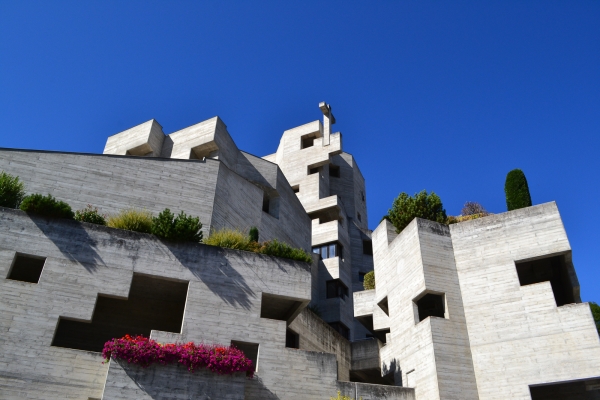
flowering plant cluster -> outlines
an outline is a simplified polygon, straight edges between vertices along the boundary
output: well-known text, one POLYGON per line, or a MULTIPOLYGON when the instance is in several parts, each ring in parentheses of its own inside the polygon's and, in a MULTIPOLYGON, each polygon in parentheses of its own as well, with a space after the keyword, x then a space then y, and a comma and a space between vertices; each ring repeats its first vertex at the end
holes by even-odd
POLYGON ((232 374, 236 372, 247 372, 249 377, 253 377, 253 368, 252 361, 246 357, 242 351, 232 346, 221 346, 201 344, 190 342, 183 344, 174 343, 168 344, 162 344, 146 337, 126 335, 122 338, 116 338, 105 343, 102 353, 105 360, 112 358, 125 360, 129 363, 137 364, 145 368, 156 362, 164 365, 176 362, 182 363, 192 372, 199 368, 206 368, 218 374, 232 374))

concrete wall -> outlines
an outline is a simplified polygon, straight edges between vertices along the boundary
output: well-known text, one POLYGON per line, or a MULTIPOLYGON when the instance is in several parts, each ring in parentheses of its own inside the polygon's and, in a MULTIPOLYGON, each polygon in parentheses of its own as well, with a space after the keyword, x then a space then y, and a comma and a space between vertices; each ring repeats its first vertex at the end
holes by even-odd
MULTIPOLYGON (((188 341, 229 344, 232 340, 259 344, 256 379, 245 380, 245 399, 289 399, 294 398, 321 399, 336 393, 338 387, 336 355, 285 348, 285 334, 288 320, 261 318, 261 309, 270 305, 263 303, 263 293, 281 297, 272 307, 294 300, 299 308, 309 303, 311 296, 311 267, 305 263, 250 253, 217 248, 200 244, 171 244, 163 242, 153 236, 72 221, 31 217, 18 210, 0 209, 0 393, 7 398, 52 399, 102 397, 109 365, 103 364, 99 353, 51 346, 59 318, 86 321, 93 320, 95 306, 99 295, 124 299, 128 297, 133 274, 138 274, 189 283, 181 333, 152 330, 151 337, 163 343, 188 341), (6 279, 17 252, 46 258, 39 283, 29 283, 6 279)), ((124 387, 115 381, 107 387, 124 387)), ((137 376, 133 382, 150 378, 137 376)))
MULTIPOLYGON (((529 399, 529 385, 574 380, 600 376, 600 341, 587 303, 557 306, 549 282, 544 282, 526 286, 520 286, 515 266, 516 261, 558 254, 570 254, 571 248, 556 205, 552 202, 466 222, 450 226, 457 267, 480 399, 529 399)), ((574 276, 575 291, 578 285, 574 276)))

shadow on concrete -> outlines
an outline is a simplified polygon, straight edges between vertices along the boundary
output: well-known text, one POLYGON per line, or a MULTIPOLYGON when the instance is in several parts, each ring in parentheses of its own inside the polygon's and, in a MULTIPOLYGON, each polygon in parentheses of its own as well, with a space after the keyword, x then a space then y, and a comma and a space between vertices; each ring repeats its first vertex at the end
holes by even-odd
POLYGON ((265 386, 260 377, 255 375, 255 377, 246 381, 245 390, 245 398, 251 399, 272 400, 279 400, 280 398, 274 393, 265 386))
POLYGON ((85 226, 90 224, 62 219, 48 218, 31 214, 27 214, 45 236, 52 241, 59 250, 66 258, 83 266, 88 272, 92 273, 97 270, 98 265, 106 266, 96 248, 98 243, 88 233, 85 226))
MULTIPOLYGON (((232 265, 227 256, 227 252, 233 250, 227 250, 217 247, 199 244, 185 244, 165 243, 172 254, 184 267, 188 269, 214 293, 228 304, 236 308, 241 307, 249 311, 252 305, 251 298, 257 298, 256 294, 248 284, 245 279, 232 265)), ((238 260, 243 259, 238 256, 238 260)))

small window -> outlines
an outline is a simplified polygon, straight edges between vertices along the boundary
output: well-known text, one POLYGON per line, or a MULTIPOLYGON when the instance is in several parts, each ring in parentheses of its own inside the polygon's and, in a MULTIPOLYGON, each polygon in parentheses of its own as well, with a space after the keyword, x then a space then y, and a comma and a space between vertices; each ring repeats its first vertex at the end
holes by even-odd
POLYGON ((571 303, 575 303, 575 298, 573 292, 573 286, 570 279, 564 255, 552 256, 532 261, 523 261, 515 263, 519 280, 521 286, 529 285, 549 281, 558 307, 571 303))
POLYGON ((300 189, 299 185, 296 185, 292 187, 293 192, 295 193, 299 193, 300 189))
POLYGON ((328 324, 336 331, 345 338, 349 340, 350 334, 350 330, 343 323, 339 322, 332 322, 328 324))
POLYGON ((360 272, 358 273, 359 281, 360 282, 364 282, 364 278, 366 274, 365 272, 360 272))
POLYGON ((373 255, 373 251, 372 242, 371 240, 363 240, 363 254, 368 255, 373 255))
POLYGON ((314 141, 317 137, 315 133, 310 134, 306 135, 305 135, 300 138, 301 142, 301 149, 302 149, 314 146, 314 141))
POLYGON ((331 258, 336 257, 343 258, 343 246, 336 242, 333 243, 325 244, 313 247, 311 252, 315 253, 320 254, 323 259, 331 258))
POLYGON ((320 173, 322 169, 322 167, 311 167, 313 168, 309 168, 309 170, 308 174, 310 175, 320 173))
POLYGON ((266 213, 269 213, 269 208, 270 204, 269 197, 268 197, 265 192, 263 199, 262 211, 266 213))
POLYGON ((344 299, 348 297, 348 288, 338 279, 334 279, 336 280, 331 280, 326 282, 326 298, 336 298, 338 297, 344 299))
POLYGON ((444 296, 439 294, 429 293, 417 300, 416 303, 418 310, 419 321, 423 321, 426 317, 438 317, 443 318, 445 317, 444 296))
POLYGON ((287 329, 286 332, 286 347, 289 348, 299 349, 299 335, 291 329, 287 329))
POLYGON ((359 222, 362 222, 361 214, 358 212, 357 213, 357 218, 359 222))
POLYGON ((26 254, 16 253, 14 261, 9 273, 7 279, 15 280, 32 283, 38 283, 46 260, 45 258, 26 254))
POLYGON ((329 167, 329 176, 339 178, 340 176, 340 167, 336 165, 332 164, 330 164, 329 167))
POLYGON ((365 202, 365 195, 363 191, 360 192, 362 201, 365 202))

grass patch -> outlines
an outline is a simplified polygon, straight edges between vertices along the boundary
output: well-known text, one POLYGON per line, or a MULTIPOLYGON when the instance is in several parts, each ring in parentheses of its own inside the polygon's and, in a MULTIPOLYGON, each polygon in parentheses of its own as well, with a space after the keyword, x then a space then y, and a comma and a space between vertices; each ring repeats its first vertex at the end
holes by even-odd
POLYGON ((312 257, 308 253, 301 249, 295 248, 282 241, 275 240, 258 243, 254 241, 247 235, 238 229, 227 229, 222 229, 213 231, 208 238, 204 240, 204 244, 215 246, 238 250, 250 251, 262 254, 285 258, 312 263, 312 257))
POLYGON ((109 216, 106 222, 108 227, 144 233, 151 233, 152 229, 152 215, 148 210, 131 209, 121 210, 118 214, 109 216))

